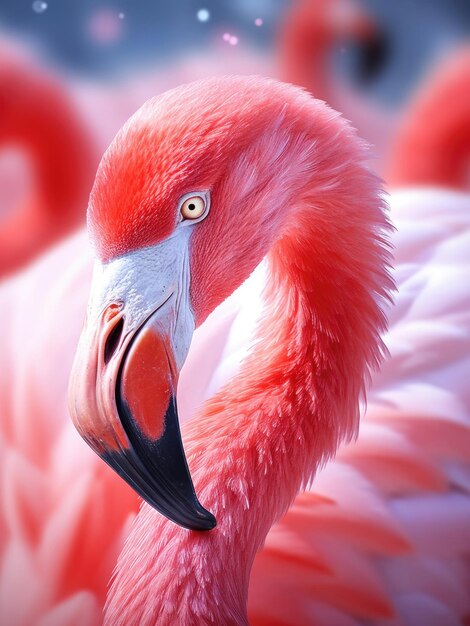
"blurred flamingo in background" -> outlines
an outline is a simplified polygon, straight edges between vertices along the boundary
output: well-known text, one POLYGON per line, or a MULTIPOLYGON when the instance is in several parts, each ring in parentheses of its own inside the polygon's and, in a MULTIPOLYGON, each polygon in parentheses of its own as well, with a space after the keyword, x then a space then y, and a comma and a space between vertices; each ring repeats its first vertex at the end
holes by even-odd
POLYGON ((30 167, 31 174, 14 206, 5 207, 0 215, 0 277, 20 268, 55 241, 64 236, 84 221, 87 199, 98 160, 98 153, 87 129, 61 83, 27 59, 15 49, 3 42, 0 51, 0 108, 2 112, 0 123, 0 144, 3 151, 18 149, 30 167))
POLYGON ((392 186, 434 185, 463 190, 468 190, 470 185, 470 48, 466 47, 455 51, 440 64, 418 91, 395 138, 390 157, 390 164, 387 180, 392 186))
POLYGON ((351 39, 362 41, 372 41, 375 33, 374 24, 355 0, 335 0, 331 2, 324 0, 296 0, 290 7, 281 24, 278 36, 278 60, 280 72, 288 81, 306 88, 316 97, 332 103, 336 95, 337 86, 331 70, 332 56, 335 47, 351 39))
POLYGON ((281 26, 278 38, 278 53, 279 73, 282 79, 304 87, 315 97, 324 100, 333 107, 341 111, 359 130, 359 134, 374 146, 374 151, 379 160, 373 165, 382 167, 382 159, 387 152, 397 120, 397 113, 382 106, 356 89, 333 69, 333 53, 338 51, 339 46, 351 41, 358 42, 369 52, 369 67, 366 71, 372 71, 383 55, 385 46, 380 28, 364 7, 354 0, 296 0, 289 9, 281 26))

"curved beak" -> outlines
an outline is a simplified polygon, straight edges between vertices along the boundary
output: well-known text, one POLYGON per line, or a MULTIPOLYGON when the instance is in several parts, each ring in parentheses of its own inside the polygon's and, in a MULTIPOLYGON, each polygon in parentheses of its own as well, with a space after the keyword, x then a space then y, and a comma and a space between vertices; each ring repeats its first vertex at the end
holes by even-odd
POLYGON ((142 254, 134 253, 126 258, 114 261, 108 266, 96 270, 87 318, 73 366, 69 389, 70 412, 76 428, 93 450, 151 505, 173 522, 191 530, 210 530, 217 524, 214 516, 202 507, 196 496, 184 453, 179 426, 176 399, 179 370, 187 354, 194 325, 188 302, 189 298, 188 262, 167 264, 160 276, 152 271, 147 282, 141 275, 142 254))

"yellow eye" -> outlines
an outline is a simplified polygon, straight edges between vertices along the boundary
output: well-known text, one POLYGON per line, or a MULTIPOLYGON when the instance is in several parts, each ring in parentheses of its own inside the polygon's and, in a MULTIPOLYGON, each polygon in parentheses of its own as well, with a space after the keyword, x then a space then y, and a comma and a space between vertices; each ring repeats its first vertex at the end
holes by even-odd
POLYGON ((184 219, 192 220, 197 219, 203 215, 205 211, 206 207, 206 203, 204 198, 200 196, 192 196, 185 200, 181 207, 181 214, 184 219))

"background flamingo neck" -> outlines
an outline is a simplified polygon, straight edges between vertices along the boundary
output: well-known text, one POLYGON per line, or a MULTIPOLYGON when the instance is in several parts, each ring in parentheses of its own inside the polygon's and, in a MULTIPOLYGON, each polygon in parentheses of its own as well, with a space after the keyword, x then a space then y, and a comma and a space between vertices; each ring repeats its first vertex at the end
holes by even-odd
POLYGON ((470 83, 470 49, 466 48, 450 59, 425 87, 410 110, 396 139, 387 180, 394 186, 413 185, 440 185, 460 190, 470 189, 470 97, 468 87, 470 83))
POLYGON ((34 71, 12 62, 11 66, 7 63, 0 67, 2 86, 0 93, 0 106, 2 113, 0 124, 0 148, 20 148, 30 160, 34 178, 30 184, 33 192, 18 206, 13 208, 0 220, 0 271, 5 272, 31 257, 49 242, 84 221, 87 201, 97 163, 97 153, 74 108, 58 85, 45 76, 37 76, 34 71))
POLYGON ((309 2, 299 2, 287 17, 279 35, 279 62, 282 79, 305 88, 316 97, 330 102, 331 94, 331 80, 328 75, 330 47, 333 41, 334 34, 324 21, 319 13, 314 13, 313 8, 309 2))

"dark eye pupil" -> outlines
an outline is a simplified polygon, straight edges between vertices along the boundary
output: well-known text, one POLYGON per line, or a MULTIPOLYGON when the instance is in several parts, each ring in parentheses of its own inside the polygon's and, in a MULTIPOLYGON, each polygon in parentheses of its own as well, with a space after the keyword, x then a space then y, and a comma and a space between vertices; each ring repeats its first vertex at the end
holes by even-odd
POLYGON ((195 205, 196 204, 191 203, 188 205, 188 209, 192 211, 193 210, 196 208, 195 205))

